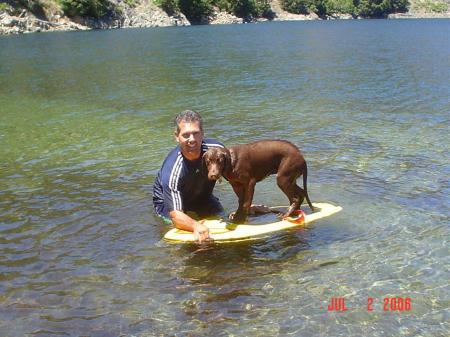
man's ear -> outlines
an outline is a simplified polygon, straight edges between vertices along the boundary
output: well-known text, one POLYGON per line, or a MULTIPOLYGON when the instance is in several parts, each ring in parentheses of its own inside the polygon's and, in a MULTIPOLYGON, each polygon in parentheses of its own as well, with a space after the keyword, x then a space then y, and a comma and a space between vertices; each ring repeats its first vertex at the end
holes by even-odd
POLYGON ((176 142, 179 143, 178 134, 178 133, 175 129, 174 133, 174 137, 176 142))

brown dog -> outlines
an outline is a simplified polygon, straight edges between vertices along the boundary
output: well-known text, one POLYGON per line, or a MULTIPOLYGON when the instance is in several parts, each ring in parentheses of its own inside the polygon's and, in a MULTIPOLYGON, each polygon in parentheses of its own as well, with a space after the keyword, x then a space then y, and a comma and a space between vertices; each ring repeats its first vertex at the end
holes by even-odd
POLYGON ((204 154, 203 159, 207 169, 209 180, 217 180, 222 176, 229 181, 239 200, 239 206, 236 212, 229 217, 235 222, 244 222, 249 212, 254 193, 255 184, 270 175, 277 173, 277 184, 289 199, 290 206, 282 218, 290 216, 293 212, 299 208, 305 197, 310 208, 314 213, 314 209, 307 192, 307 164, 298 148, 288 141, 276 140, 265 140, 246 144, 233 146, 229 148, 211 148, 204 154), (303 174, 303 189, 296 184, 296 179, 303 174))

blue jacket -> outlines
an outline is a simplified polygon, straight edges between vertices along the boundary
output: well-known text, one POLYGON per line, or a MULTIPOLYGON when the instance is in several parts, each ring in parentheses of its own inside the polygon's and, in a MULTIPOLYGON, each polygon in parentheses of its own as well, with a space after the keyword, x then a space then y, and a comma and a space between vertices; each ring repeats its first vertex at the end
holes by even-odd
POLYGON ((195 161, 190 161, 182 156, 179 144, 171 151, 164 161, 161 168, 158 173, 153 188, 153 201, 155 212, 160 216, 169 217, 169 213, 174 210, 183 211, 196 211, 196 208, 211 197, 215 182, 208 179, 206 170, 202 166, 202 157, 208 148, 213 147, 223 147, 223 144, 213 139, 204 139, 201 146, 202 150, 200 158, 195 161))

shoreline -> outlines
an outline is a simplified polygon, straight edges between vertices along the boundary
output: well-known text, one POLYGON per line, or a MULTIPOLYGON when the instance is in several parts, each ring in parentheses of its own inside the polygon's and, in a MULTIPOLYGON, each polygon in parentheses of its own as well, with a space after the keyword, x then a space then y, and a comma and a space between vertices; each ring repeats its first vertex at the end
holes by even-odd
MULTIPOLYGON (((184 15, 180 13, 172 16, 167 15, 164 11, 158 8, 145 9, 146 11, 144 16, 140 13, 130 13, 120 20, 111 18, 103 19, 79 18, 69 18, 65 16, 56 15, 46 20, 38 18, 30 12, 24 9, 17 15, 12 15, 6 11, 0 12, 0 36, 24 34, 40 32, 67 31, 96 30, 131 28, 149 28, 162 27, 185 26, 191 25, 184 15)), ((218 11, 214 12, 205 25, 232 24, 254 23, 270 21, 317 21, 340 20, 369 20, 377 18, 370 18, 354 17, 349 14, 338 14, 324 18, 321 18, 315 14, 303 15, 288 13, 276 8, 275 17, 271 20, 260 18, 248 22, 231 14, 218 11)), ((421 13, 407 12, 401 13, 389 14, 385 19, 395 20, 402 19, 450 19, 450 12, 442 13, 421 13)))

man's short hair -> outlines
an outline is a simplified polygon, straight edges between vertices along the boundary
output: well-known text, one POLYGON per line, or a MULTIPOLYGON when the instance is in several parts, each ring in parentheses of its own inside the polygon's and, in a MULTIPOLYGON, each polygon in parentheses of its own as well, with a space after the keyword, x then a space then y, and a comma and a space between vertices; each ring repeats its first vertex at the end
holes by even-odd
POLYGON ((177 135, 180 131, 179 123, 183 122, 189 123, 194 122, 198 122, 200 127, 200 130, 203 132, 202 118, 198 112, 190 110, 184 110, 177 115, 174 121, 176 129, 176 133, 177 135))

